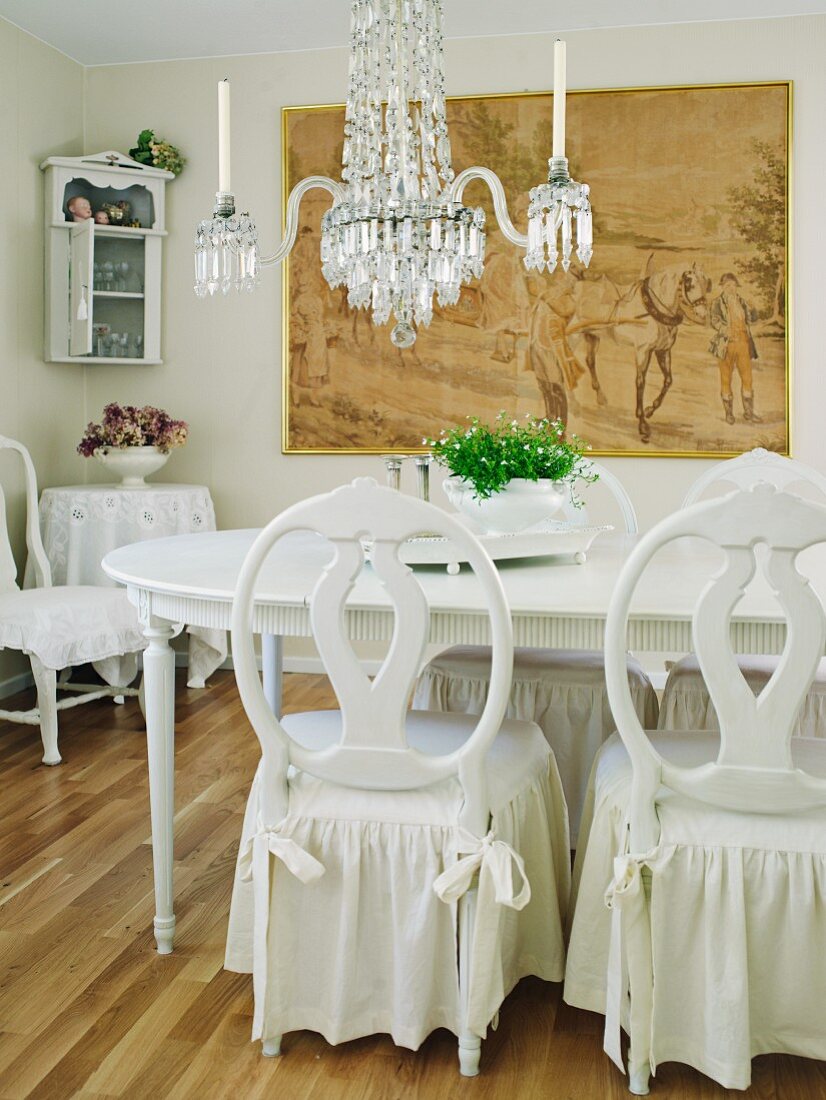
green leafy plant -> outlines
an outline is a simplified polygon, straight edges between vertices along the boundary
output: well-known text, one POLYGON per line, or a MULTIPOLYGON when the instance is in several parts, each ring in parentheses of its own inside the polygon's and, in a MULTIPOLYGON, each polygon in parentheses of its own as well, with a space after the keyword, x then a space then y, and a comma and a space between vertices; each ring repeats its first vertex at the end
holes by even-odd
POLYGON ((176 176, 180 174, 186 162, 178 149, 164 139, 157 138, 151 129, 143 129, 138 136, 136 147, 129 150, 130 157, 140 163, 172 172, 176 176))
POLYGON ((435 461, 472 486, 477 499, 486 499, 500 491, 514 478, 536 481, 543 479, 569 483, 573 502, 579 503, 574 494, 573 483, 578 480, 593 482, 599 477, 590 471, 585 453, 591 447, 575 435, 566 436, 565 425, 559 420, 537 419, 527 414, 521 422, 511 418, 502 410, 492 426, 484 423, 477 417, 468 417, 468 426, 459 426, 442 430, 438 439, 424 438, 423 444, 429 447, 435 461))

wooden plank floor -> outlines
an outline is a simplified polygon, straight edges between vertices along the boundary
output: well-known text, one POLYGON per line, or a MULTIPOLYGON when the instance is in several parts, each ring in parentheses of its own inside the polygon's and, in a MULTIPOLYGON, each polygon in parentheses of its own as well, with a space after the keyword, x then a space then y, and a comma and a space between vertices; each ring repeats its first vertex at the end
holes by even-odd
MULTIPOLYGON (((218 673, 206 691, 188 691, 181 680, 177 692, 176 951, 164 958, 154 952, 145 742, 140 713, 134 700, 119 708, 106 700, 64 713, 61 722, 62 767, 41 767, 38 732, 28 726, 0 725, 0 1098, 14 1100, 25 1097, 234 1098, 278 1097, 287 1100, 485 1100, 542 1097, 578 1100, 627 1097, 624 1081, 601 1051, 601 1018, 565 1007, 559 986, 526 979, 504 1004, 499 1027, 483 1045, 482 1076, 471 1081, 459 1078, 453 1036, 437 1031, 417 1053, 395 1048, 387 1037, 374 1037, 333 1048, 309 1032, 286 1036, 282 1058, 265 1060, 251 1040, 252 979, 221 970, 226 922, 243 807, 259 751, 240 705, 231 674, 218 673)), ((826 1065, 774 1055, 756 1060, 750 1097, 783 1100, 826 1099, 826 1065)), ((688 1068, 671 1065, 660 1068, 651 1096, 703 1100, 731 1095, 688 1068)), ((287 676, 286 709, 312 709, 331 704, 327 682, 319 677, 287 676)), ((22 695, 12 705, 30 705, 30 696, 22 695)))

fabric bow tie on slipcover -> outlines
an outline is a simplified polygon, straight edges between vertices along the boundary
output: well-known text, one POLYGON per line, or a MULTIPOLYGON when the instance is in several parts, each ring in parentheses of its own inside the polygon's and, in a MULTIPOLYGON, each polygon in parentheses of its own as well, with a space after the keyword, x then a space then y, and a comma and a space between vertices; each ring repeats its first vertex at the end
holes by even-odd
POLYGON ((517 910, 523 909, 530 901, 531 893, 523 859, 510 845, 497 839, 493 830, 481 839, 462 827, 457 830, 458 843, 457 850, 461 857, 457 862, 440 874, 433 884, 433 890, 444 903, 456 901, 467 892, 477 871, 491 876, 493 882, 496 902, 517 910), (514 884, 514 867, 518 873, 522 885, 517 895, 514 884))
POLYGON ((289 871, 304 884, 309 884, 319 879, 325 872, 324 866, 291 838, 279 835, 280 825, 267 828, 259 820, 256 833, 247 839, 240 852, 238 864, 241 880, 253 883, 254 906, 253 961, 254 1013, 252 1040, 265 1039, 263 1032, 267 983, 268 933, 271 893, 270 880, 272 855, 282 862, 289 871))
POLYGON ((650 1038, 653 980, 650 926, 642 870, 656 862, 659 852, 654 849, 643 855, 622 854, 614 859, 614 877, 605 894, 605 904, 612 912, 607 981, 604 1050, 624 1074, 625 1068, 621 1048, 621 1017, 623 1004, 631 992, 629 1031, 634 1066, 650 1060, 650 1038), (623 952, 623 937, 627 944, 623 952))
POLYGON ((290 838, 278 835, 278 826, 268 829, 259 823, 258 830, 255 834, 248 838, 240 853, 239 862, 239 870, 243 882, 255 881, 256 864, 263 867, 266 859, 267 874, 269 869, 268 853, 272 854, 282 861, 290 872, 303 883, 307 884, 320 878, 325 872, 325 867, 290 838))

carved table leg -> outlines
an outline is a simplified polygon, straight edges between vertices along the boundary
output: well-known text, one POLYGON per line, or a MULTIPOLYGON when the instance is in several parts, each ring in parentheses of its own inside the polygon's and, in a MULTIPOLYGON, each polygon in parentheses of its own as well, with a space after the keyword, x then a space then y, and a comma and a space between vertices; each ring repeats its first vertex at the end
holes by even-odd
POLYGON ((169 643, 177 631, 171 623, 148 616, 144 624, 144 632, 150 643, 144 654, 144 683, 148 757, 155 900, 154 926, 158 952, 164 954, 172 952, 175 921, 173 906, 173 829, 174 807, 174 687, 175 655, 169 643))
POLYGON ((276 635, 262 634, 262 658, 263 686, 265 697, 276 717, 281 717, 283 674, 283 637, 276 635))

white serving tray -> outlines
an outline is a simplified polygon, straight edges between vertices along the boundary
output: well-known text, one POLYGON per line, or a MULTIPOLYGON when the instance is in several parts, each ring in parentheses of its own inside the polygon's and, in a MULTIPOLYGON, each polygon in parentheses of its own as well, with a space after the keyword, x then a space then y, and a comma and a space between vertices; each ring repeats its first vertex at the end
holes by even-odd
MULTIPOLYGON (((561 557, 581 564, 585 562, 589 548, 599 535, 614 529, 612 525, 596 526, 582 526, 563 521, 547 520, 515 534, 494 534, 483 531, 479 525, 465 515, 455 514, 456 518, 475 533, 493 560, 545 557, 561 557)), ((455 546, 445 537, 424 535, 407 541, 401 546, 400 557, 408 565, 446 565, 448 574, 455 575, 466 560, 457 555, 455 546)))

